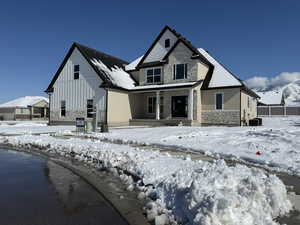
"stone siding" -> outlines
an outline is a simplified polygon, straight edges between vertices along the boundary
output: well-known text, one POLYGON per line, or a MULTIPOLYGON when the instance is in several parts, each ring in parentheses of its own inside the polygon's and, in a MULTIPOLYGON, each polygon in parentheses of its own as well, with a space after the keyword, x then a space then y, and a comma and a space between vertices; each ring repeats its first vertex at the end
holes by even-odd
POLYGON ((213 125, 240 125, 240 111, 235 111, 231 110, 233 111, 202 111, 202 118, 201 122, 202 124, 213 125))

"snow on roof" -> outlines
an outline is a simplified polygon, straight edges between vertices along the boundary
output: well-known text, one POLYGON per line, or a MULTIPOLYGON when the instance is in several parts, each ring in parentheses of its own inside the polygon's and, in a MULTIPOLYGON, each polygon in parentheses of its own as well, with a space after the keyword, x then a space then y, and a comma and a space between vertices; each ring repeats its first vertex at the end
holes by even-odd
POLYGON ((177 83, 169 84, 159 85, 161 84, 157 85, 149 85, 141 86, 137 86, 131 89, 132 90, 136 90, 153 89, 169 88, 176 87, 174 88, 178 87, 187 86, 192 86, 196 84, 198 82, 187 82, 185 83, 177 83))
POLYGON ((275 104, 281 104, 282 98, 282 90, 274 90, 270 91, 262 92, 257 92, 257 94, 262 98, 259 101, 259 102, 270 105, 275 104))
POLYGON ((136 68, 136 67, 143 57, 145 55, 143 55, 133 61, 129 64, 125 66, 125 70, 128 71, 137 69, 136 68))
POLYGON ((208 61, 214 65, 214 69, 211 80, 209 84, 209 86, 210 88, 215 87, 234 86, 238 86, 242 85, 240 81, 233 75, 222 65, 215 59, 205 50, 201 48, 198 49, 198 50, 208 61))
POLYGON ((3 104, 0 104, 0 108, 13 108, 17 107, 22 108, 26 108, 40 102, 41 101, 46 101, 47 103, 49 102, 48 98, 40 96, 26 96, 8 102, 3 104))
POLYGON ((94 65, 98 67, 98 69, 105 73, 105 75, 109 77, 110 81, 115 85, 119 87, 127 89, 132 89, 134 86, 135 88, 135 82, 127 72, 126 72, 121 68, 116 65, 115 65, 109 69, 101 60, 93 59, 91 60, 91 61, 94 65))

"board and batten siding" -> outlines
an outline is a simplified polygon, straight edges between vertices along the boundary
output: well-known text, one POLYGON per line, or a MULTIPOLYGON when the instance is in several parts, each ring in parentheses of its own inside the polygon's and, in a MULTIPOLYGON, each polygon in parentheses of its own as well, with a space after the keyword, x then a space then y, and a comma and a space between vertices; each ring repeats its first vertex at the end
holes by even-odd
POLYGON ((105 111, 105 104, 106 92, 103 88, 99 88, 102 82, 101 78, 98 75, 91 66, 76 47, 73 52, 67 61, 59 76, 54 85, 54 90, 50 97, 50 123, 54 123, 57 121, 63 122, 66 121, 68 122, 73 121, 78 117, 83 117, 87 118, 87 99, 93 99, 94 106, 97 106, 99 118, 99 120, 104 120, 105 111), (61 103, 62 99, 66 101, 66 116, 61 118, 60 111, 61 103), (74 65, 80 65, 80 72, 79 79, 74 80, 74 65))

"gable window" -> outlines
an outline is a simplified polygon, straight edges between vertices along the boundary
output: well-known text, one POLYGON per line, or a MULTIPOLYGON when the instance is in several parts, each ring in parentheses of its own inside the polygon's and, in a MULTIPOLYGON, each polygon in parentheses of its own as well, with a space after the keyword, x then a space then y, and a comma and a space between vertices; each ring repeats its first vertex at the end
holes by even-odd
POLYGON ((223 110, 224 98, 224 94, 222 93, 216 93, 215 98, 215 109, 218 110, 223 110))
POLYGON ((80 67, 79 65, 74 65, 74 80, 79 79, 79 75, 80 67))
POLYGON ((88 99, 87 102, 87 118, 92 118, 93 116, 92 111, 93 113, 93 99, 88 99))
MULTIPOLYGON (((148 113, 155 113, 156 111, 156 97, 149 97, 148 100, 148 113)), ((164 110, 163 103, 163 97, 160 97, 160 113, 163 113, 163 108, 164 110)))
POLYGON ((60 113, 61 117, 65 117, 66 115, 66 101, 64 100, 62 100, 60 106, 60 113))
POLYGON ((250 99, 248 95, 247 100, 247 105, 249 109, 250 107, 250 99))
POLYGON ((161 68, 153 68, 151 69, 147 69, 147 83, 149 84, 153 83, 151 84, 156 83, 161 83, 161 68))
POLYGON ((165 39, 165 48, 171 47, 170 46, 170 39, 165 39))
POLYGON ((187 77, 187 64, 175 64, 173 70, 173 79, 175 80, 182 79, 186 79, 187 77))

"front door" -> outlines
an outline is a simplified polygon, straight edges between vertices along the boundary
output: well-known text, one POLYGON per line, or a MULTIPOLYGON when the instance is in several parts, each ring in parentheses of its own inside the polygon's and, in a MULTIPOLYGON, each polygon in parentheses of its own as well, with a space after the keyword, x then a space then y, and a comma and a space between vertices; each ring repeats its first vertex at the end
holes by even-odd
POLYGON ((188 101, 188 97, 186 96, 172 96, 172 117, 187 117, 187 110, 188 104, 187 106, 188 101))

